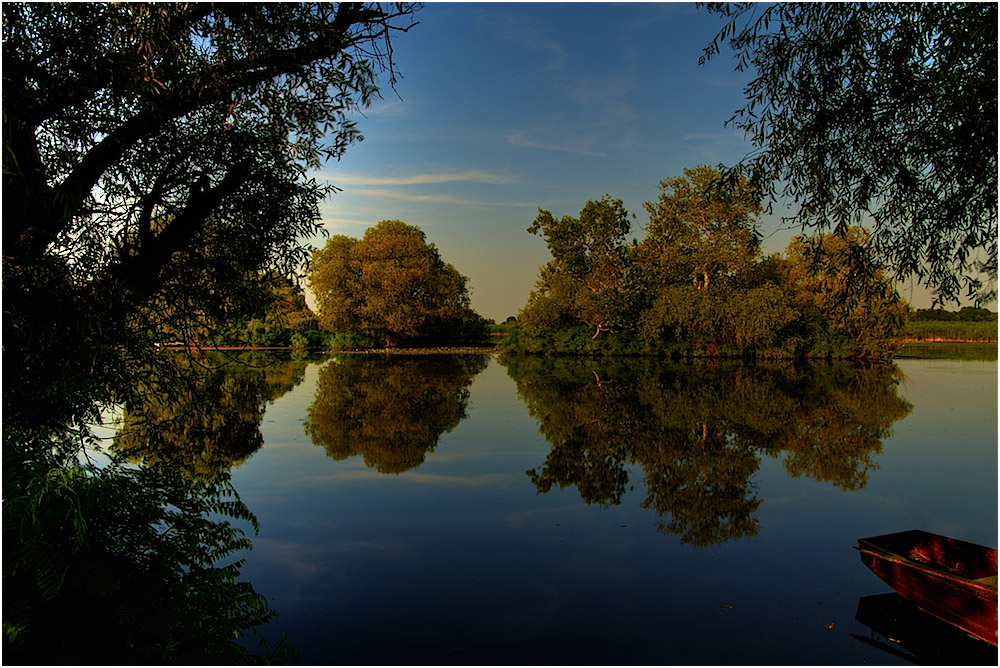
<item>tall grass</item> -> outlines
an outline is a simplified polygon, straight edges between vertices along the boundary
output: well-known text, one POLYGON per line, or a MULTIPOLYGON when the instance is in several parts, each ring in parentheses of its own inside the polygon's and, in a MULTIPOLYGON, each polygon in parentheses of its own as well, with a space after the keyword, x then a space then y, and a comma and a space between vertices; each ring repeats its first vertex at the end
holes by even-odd
POLYGON ((906 323, 904 330, 904 340, 913 341, 982 342, 998 342, 998 324, 996 320, 971 322, 967 321, 917 321, 911 320, 906 323))
POLYGON ((922 342, 906 343, 893 357, 898 358, 946 359, 955 360, 978 361, 996 361, 998 357, 997 343, 965 342, 958 343, 922 342))

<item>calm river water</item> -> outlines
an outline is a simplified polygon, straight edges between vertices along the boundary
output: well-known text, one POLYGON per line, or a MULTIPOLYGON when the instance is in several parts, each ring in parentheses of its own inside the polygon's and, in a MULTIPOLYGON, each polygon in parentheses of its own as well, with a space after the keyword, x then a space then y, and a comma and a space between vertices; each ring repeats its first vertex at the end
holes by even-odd
MULTIPOLYGON (((262 525, 242 572, 281 614, 263 630, 273 642, 287 633, 300 649, 300 664, 903 664, 923 650, 888 640, 893 630, 872 631, 859 610, 891 590, 865 568, 852 546, 862 537, 915 528, 997 546, 997 362, 899 360, 895 369, 860 370, 831 365, 794 368, 526 359, 504 364, 491 356, 337 357, 317 362, 285 362, 260 427, 264 442, 232 469, 234 485, 262 525)), ((946 645, 946 662, 995 661, 996 652, 946 645)))

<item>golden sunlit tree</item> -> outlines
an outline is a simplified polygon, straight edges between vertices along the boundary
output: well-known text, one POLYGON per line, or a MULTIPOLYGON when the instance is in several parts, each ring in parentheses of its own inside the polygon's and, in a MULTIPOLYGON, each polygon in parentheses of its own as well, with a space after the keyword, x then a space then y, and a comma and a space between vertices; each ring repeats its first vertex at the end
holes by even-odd
POLYGON ((626 241, 631 228, 631 219, 622 202, 606 196, 601 199, 588 201, 577 217, 567 216, 557 219, 548 210, 541 210, 527 231, 543 236, 553 259, 542 268, 536 286, 518 317, 526 333, 539 335, 556 326, 585 325, 592 330, 592 338, 597 338, 602 332, 619 330, 627 318, 626 302, 623 298, 630 271, 632 248, 626 241))
POLYGON ((797 357, 887 357, 895 350, 905 308, 882 269, 867 255, 868 235, 857 227, 838 234, 798 240, 789 247, 788 257, 762 257, 756 225, 763 208, 746 178, 724 179, 717 168, 702 166, 685 169, 683 176, 662 180, 658 201, 645 204, 650 218, 642 242, 625 243, 630 223, 620 201, 609 198, 588 202, 577 219, 568 215, 558 219, 542 210, 529 231, 543 234, 554 258, 541 268, 537 283, 502 347, 508 352, 588 354, 675 355, 689 357, 788 358, 797 357))
POLYGON ((408 340, 457 341, 475 339, 482 335, 484 322, 470 307, 467 279, 451 265, 444 262, 433 243, 427 243, 424 233, 417 227, 394 220, 386 220, 367 230, 361 241, 338 234, 313 254, 308 281, 317 299, 319 324, 327 330, 340 333, 363 334, 384 340, 386 347, 408 340))
POLYGON ((870 234, 862 228, 851 228, 840 234, 828 233, 813 237, 797 237, 791 241, 786 252, 786 261, 780 264, 784 274, 783 285, 810 338, 809 349, 813 355, 886 358, 897 350, 908 307, 898 294, 892 282, 878 265, 871 260, 866 248, 870 234))

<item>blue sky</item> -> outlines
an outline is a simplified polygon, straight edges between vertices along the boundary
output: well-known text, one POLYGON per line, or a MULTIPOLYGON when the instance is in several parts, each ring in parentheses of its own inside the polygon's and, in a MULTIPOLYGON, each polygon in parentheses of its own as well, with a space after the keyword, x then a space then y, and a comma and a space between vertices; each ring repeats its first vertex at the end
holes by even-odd
MULTIPOLYGON (((319 177, 343 189, 320 207, 327 232, 358 237, 382 219, 397 219, 420 227, 448 262, 469 278, 473 309, 499 322, 522 308, 548 255, 543 239, 525 232, 541 207, 558 216, 577 215, 587 201, 610 193, 636 215, 636 237, 648 219, 643 204, 657 199, 659 180, 681 175, 686 166, 737 162, 750 148, 740 132, 724 125, 742 102, 747 75, 735 73, 730 52, 700 67, 697 59, 721 27, 721 20, 690 3, 585 4, 430 3, 417 13, 419 25, 394 39, 394 56, 402 78, 357 119, 366 140, 350 147, 342 160, 326 164, 319 177)), ((782 251, 793 233, 780 229, 776 216, 762 221, 766 252, 782 251)))

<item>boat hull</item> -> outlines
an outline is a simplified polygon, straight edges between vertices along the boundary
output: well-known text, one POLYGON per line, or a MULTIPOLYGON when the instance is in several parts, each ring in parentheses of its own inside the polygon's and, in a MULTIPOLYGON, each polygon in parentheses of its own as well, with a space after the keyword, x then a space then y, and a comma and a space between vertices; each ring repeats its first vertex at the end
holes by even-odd
POLYGON ((972 636, 997 646, 997 550, 921 531, 908 531, 899 533, 860 539, 858 548, 864 564, 905 599, 926 612, 961 629, 972 636), (992 583, 979 581, 992 578, 992 583))

